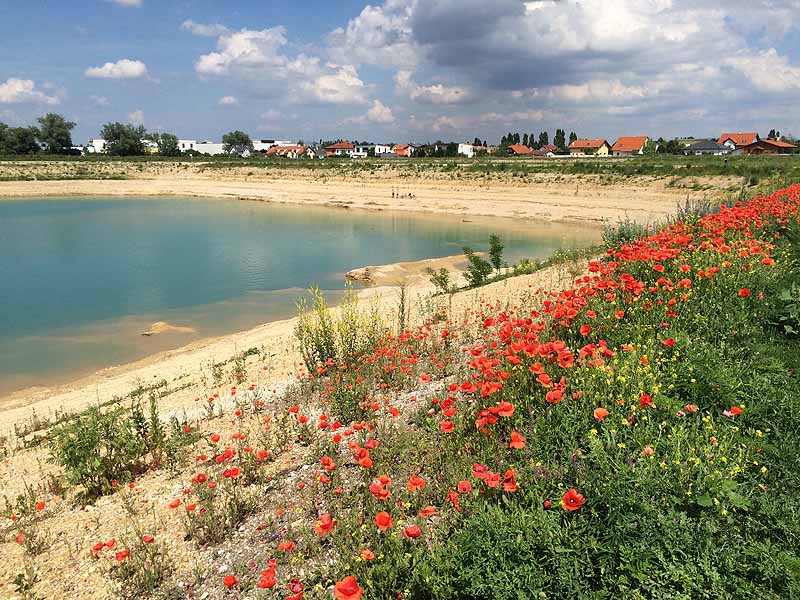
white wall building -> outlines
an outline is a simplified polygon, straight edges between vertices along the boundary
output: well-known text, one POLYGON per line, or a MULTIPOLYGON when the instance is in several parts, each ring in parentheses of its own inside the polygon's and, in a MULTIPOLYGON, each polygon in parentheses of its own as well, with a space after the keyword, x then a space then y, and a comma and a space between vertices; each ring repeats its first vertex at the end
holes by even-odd
POLYGON ((101 153, 105 152, 107 141, 101 138, 93 138, 89 139, 85 147, 86 154, 101 153))
POLYGON ((224 154, 224 144, 220 142, 200 141, 195 144, 195 150, 201 153, 212 155, 217 155, 224 154))
POLYGON ((197 140, 182 139, 178 139, 178 147, 181 152, 184 152, 192 150, 196 150, 197 140))
POLYGON ((475 148, 473 144, 465 143, 459 143, 457 152, 461 155, 465 156, 469 158, 473 158, 475 154, 475 148))

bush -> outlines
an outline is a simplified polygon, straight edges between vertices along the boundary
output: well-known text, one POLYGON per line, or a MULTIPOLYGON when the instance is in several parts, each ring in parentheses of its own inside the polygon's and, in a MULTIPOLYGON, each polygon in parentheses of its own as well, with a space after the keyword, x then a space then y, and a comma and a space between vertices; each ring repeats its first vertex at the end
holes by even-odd
POLYGON ((492 265, 487 261, 474 253, 472 249, 468 247, 464 247, 463 252, 469 263, 465 277, 468 283, 472 287, 477 287, 485 284, 492 271, 492 265))
POLYGON ((647 235, 649 228, 627 217, 623 220, 619 220, 616 225, 604 224, 602 232, 602 239, 606 248, 617 248, 647 235))

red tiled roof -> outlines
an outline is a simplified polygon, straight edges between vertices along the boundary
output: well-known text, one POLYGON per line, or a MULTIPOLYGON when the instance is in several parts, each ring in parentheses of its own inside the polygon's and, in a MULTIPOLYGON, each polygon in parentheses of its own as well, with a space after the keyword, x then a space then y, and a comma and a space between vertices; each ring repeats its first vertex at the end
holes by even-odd
POLYGON ((747 145, 757 140, 758 135, 756 132, 740 132, 736 133, 723 133, 718 140, 718 143, 722 144, 729 139, 733 141, 736 146, 747 145))
POLYGON ((349 142, 337 142, 324 148, 327 150, 352 150, 355 148, 353 144, 349 142))
POLYGON ((612 149, 616 152, 640 152, 647 142, 649 136, 624 136, 617 139, 612 149))
POLYGON ((790 143, 779 140, 775 140, 765 139, 760 141, 764 143, 770 144, 780 148, 795 148, 796 146, 790 143))
POLYGON ((529 154, 533 152, 533 149, 530 148, 521 144, 515 144, 508 146, 508 149, 515 154, 529 154))
POLYGON ((542 150, 546 152, 555 152, 559 149, 556 145, 552 144, 548 144, 541 147, 540 150, 542 150))
POLYGON ((607 140, 601 139, 579 139, 572 142, 569 146, 570 148, 581 149, 596 149, 600 148, 604 144, 608 144, 607 140))

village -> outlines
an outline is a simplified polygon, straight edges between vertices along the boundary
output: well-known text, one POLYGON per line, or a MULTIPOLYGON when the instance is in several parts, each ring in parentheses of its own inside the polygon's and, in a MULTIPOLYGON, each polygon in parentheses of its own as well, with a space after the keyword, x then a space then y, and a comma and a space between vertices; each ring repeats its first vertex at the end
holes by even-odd
MULTIPOLYGON (((626 157, 663 153, 699 156, 708 155, 719 156, 734 155, 792 154, 798 151, 798 146, 782 138, 773 130, 764 138, 756 132, 725 132, 715 139, 682 138, 667 142, 662 139, 654 140, 647 135, 621 136, 612 144, 606 139, 579 139, 573 132, 568 143, 554 143, 535 143, 533 134, 521 140, 519 134, 504 136, 500 145, 490 145, 476 138, 474 142, 439 142, 424 144, 400 143, 376 143, 341 140, 328 143, 306 144, 301 141, 270 139, 252 139, 251 147, 239 153, 243 156, 261 156, 270 158, 309 159, 343 158, 358 159, 372 158, 391 159, 418 157, 449 157, 514 156, 534 158, 581 157, 626 157)), ((202 155, 214 156, 232 154, 223 142, 188 139, 177 139, 178 148, 183 156, 202 155)), ((102 154, 106 152, 107 140, 92 137, 84 146, 74 146, 73 150, 82 154, 102 154)), ((160 146, 152 139, 142 139, 145 154, 158 154, 160 146)), ((538 139, 547 141, 547 133, 543 132, 538 139)))

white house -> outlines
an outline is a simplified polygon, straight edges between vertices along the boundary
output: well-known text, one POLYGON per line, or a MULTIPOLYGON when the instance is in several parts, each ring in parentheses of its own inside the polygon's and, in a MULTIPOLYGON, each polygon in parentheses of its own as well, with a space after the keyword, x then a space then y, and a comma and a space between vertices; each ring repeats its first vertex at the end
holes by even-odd
POLYGON ((723 133, 716 142, 728 146, 732 151, 740 147, 752 144, 760 140, 759 135, 755 132, 738 132, 734 133, 723 133))
POLYGON ((362 143, 354 145, 354 149, 350 155, 353 158, 365 158, 368 156, 369 150, 374 145, 370 144, 362 143))
POLYGON ((178 147, 181 152, 184 152, 192 150, 196 150, 197 140, 182 139, 178 139, 178 147))
POLYGON ((468 143, 459 143, 457 153, 469 158, 473 158, 475 155, 475 145, 468 143))
POLYGON ((330 156, 353 156, 355 151, 355 147, 352 143, 348 142, 338 142, 325 147, 326 153, 330 156))
POLYGON ((99 138, 91 138, 87 143, 84 150, 87 154, 101 153, 105 152, 107 143, 106 140, 99 138))

